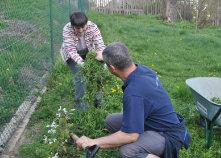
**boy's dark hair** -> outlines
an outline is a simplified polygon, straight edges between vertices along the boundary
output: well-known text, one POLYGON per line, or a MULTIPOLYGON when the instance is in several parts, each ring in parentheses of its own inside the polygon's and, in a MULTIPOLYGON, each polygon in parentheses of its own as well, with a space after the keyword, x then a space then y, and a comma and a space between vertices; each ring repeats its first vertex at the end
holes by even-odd
POLYGON ((70 21, 72 26, 75 27, 82 27, 86 25, 88 20, 87 16, 82 12, 73 12, 70 17, 70 21))

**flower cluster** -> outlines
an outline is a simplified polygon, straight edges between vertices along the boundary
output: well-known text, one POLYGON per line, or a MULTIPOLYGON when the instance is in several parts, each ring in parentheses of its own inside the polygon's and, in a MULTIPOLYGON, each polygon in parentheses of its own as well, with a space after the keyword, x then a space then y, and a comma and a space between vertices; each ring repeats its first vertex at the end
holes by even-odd
POLYGON ((123 93, 123 92, 120 86, 118 84, 116 85, 115 86, 111 88, 111 92, 114 93, 123 93))
POLYGON ((67 141, 68 143, 69 136, 69 132, 68 121, 70 120, 70 116, 74 113, 71 113, 76 109, 67 110, 67 108, 62 108, 61 105, 56 114, 56 118, 54 120, 51 124, 46 126, 47 130, 48 128, 47 135, 44 135, 44 136, 43 140, 45 144, 49 145, 50 150, 51 149, 53 157, 60 157, 58 156, 61 152, 62 154, 67 152, 66 145, 67 141))

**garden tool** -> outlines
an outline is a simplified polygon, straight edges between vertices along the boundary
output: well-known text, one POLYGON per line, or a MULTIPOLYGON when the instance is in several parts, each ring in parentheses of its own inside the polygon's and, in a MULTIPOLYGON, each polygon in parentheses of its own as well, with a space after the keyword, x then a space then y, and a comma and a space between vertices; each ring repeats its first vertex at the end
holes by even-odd
MULTIPOLYGON (((84 148, 86 149, 86 158, 94 158, 100 147, 98 145, 94 145, 92 146, 84 148)), ((70 133, 70 135, 71 139, 75 141, 75 142, 80 138, 78 136, 72 133, 70 133)))

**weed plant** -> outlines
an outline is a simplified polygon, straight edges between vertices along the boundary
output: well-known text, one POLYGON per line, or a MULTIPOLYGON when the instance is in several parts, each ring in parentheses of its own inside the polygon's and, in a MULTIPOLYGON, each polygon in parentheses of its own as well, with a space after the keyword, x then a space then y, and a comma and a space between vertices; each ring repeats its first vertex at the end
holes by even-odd
POLYGON ((90 106, 102 106, 103 94, 104 96, 105 89, 104 89, 106 85, 113 81, 113 76, 108 72, 107 67, 105 67, 104 63, 101 62, 95 59, 96 53, 97 52, 89 52, 87 56, 87 58, 85 62, 84 61, 84 65, 81 69, 81 72, 80 72, 85 78, 86 88, 87 90, 85 95, 84 98, 87 103, 89 103, 90 106), (98 102, 100 102, 100 105, 98 105, 97 101, 98 102))
POLYGON ((213 102, 217 104, 221 104, 221 99, 218 97, 214 97, 210 100, 213 102))

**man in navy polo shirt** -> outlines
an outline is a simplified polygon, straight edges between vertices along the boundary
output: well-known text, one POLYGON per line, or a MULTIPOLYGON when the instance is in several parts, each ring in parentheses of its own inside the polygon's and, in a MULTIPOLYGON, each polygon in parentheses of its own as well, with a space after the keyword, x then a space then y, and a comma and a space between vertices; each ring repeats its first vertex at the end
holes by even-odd
POLYGON ((160 82, 155 72, 149 68, 142 65, 138 65, 134 64, 125 45, 121 43, 112 43, 105 48, 103 52, 103 60, 107 65, 110 72, 123 80, 124 83, 122 87, 124 93, 123 98, 123 113, 115 113, 108 116, 105 122, 108 130, 112 133, 111 135, 95 139, 91 139, 84 136, 80 138, 77 142, 78 147, 82 148, 87 146, 98 145, 102 148, 116 147, 120 146, 120 155, 124 158, 156 158, 161 157, 174 158, 178 157, 180 148, 184 145, 188 147, 189 143, 186 143, 190 138, 182 118, 175 113, 169 97, 160 82))

